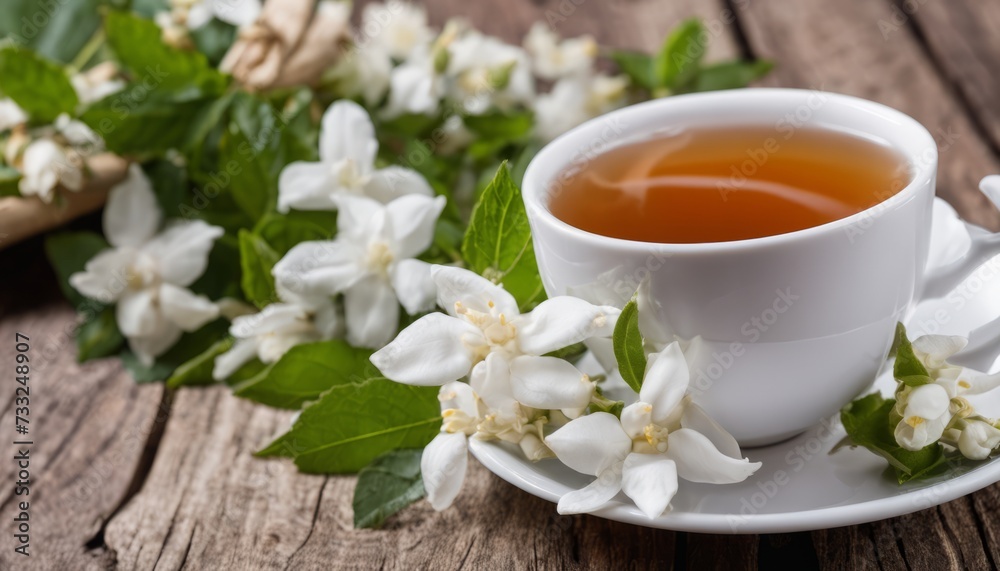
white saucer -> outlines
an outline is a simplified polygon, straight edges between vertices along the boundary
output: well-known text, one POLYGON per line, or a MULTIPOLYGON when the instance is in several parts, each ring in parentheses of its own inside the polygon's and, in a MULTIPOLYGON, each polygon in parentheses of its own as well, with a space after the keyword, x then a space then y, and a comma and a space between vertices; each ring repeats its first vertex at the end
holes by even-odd
MULTIPOLYGON (((757 474, 743 483, 730 485, 693 484, 682 480, 670 512, 655 519, 647 518, 622 494, 593 515, 637 525, 681 531, 716 533, 762 533, 802 531, 857 524, 901 515, 942 504, 1000 481, 1000 458, 954 466, 939 478, 899 486, 886 472, 886 461, 863 449, 843 449, 829 455, 831 448, 845 435, 838 419, 834 418, 796 437, 775 445, 743 450, 751 460, 764 462, 757 474)), ((927 332, 970 336, 970 332, 1000 316, 1000 272, 971 275, 952 295, 920 304, 906 322, 911 338, 927 332)), ((482 464, 499 477, 533 495, 556 503, 564 493, 586 486, 593 478, 575 472, 554 459, 530 463, 515 449, 503 444, 470 440, 471 451, 482 464)), ((946 202, 936 201, 931 260, 933 266, 945 264, 963 254, 969 243, 966 229, 946 202)), ((963 365, 997 371, 996 349, 974 351, 963 365)), ((973 403, 985 416, 1000 416, 1000 390, 976 398, 973 403)), ((889 396, 896 386, 888 370, 877 379, 875 387, 889 396)), ((997 347, 995 339, 972 335, 972 346, 997 347)), ((598 367, 595 360, 589 359, 582 369, 598 367)), ((623 399, 611 385, 611 396, 623 399)), ((619 379, 609 379, 608 383, 622 383, 619 379)), ((1000 264, 1000 256, 992 261, 1000 264)))

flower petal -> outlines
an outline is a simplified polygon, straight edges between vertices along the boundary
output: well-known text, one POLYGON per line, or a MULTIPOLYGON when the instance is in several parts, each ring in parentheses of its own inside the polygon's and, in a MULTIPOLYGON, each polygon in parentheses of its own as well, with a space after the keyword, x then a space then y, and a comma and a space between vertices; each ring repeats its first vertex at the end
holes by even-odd
POLYGON ((742 454, 738 443, 734 437, 713 419, 698 405, 686 397, 681 422, 682 428, 691 429, 705 436, 721 452, 727 456, 734 458, 742 458, 742 454))
POLYGON ((338 186, 331 176, 331 166, 324 163, 318 162, 295 161, 289 164, 280 172, 278 183, 279 190, 277 208, 279 212, 286 213, 292 208, 300 210, 336 210, 337 206, 334 200, 338 186))
POLYGON ((319 151, 321 160, 327 164, 347 159, 353 161, 360 173, 365 174, 369 173, 373 167, 378 148, 373 124, 367 112, 359 105, 349 100, 342 99, 331 105, 323 115, 320 134, 319 151))
POLYGON ((153 237, 159 228, 162 218, 162 213, 151 184, 139 165, 134 163, 129 166, 127 177, 109 191, 107 202, 103 214, 103 226, 106 237, 113 246, 120 247, 127 246, 136 247, 140 246, 153 237))
POLYGON ((340 310, 330 299, 314 308, 313 323, 319 335, 324 339, 332 339, 343 335, 346 325, 340 310))
POLYGON ((556 357, 534 356, 519 356, 510 361, 510 383, 512 394, 517 401, 530 407, 546 410, 551 409, 583 409, 589 404, 594 392, 595 383, 566 360, 556 357))
POLYGON ((507 419, 516 418, 519 406, 512 393, 509 364, 505 358, 497 353, 489 353, 485 359, 474 366, 470 375, 470 385, 489 410, 507 419))
POLYGON ((449 507, 457 496, 463 484, 468 462, 467 439, 463 433, 440 433, 425 447, 421 460, 421 472, 428 500, 436 511, 440 511, 449 507))
POLYGON ((245 364, 250 361, 256 356, 257 350, 257 344, 255 340, 251 339, 238 339, 228 351, 217 356, 215 359, 213 367, 213 379, 220 381, 225 380, 245 364))
POLYGON ((238 317, 233 320, 229 330, 230 334, 239 339, 243 339, 262 335, 300 333, 311 329, 306 310, 299 306, 292 304, 275 303, 267 306, 258 313, 238 317))
POLYGON ((84 296, 108 304, 118 300, 126 289, 126 272, 136 255, 136 251, 130 248, 110 248, 100 252, 86 263, 84 271, 72 274, 69 279, 69 283, 84 296))
POLYGON ((139 359, 141 363, 148 367, 152 365, 156 358, 166 352, 179 340, 183 333, 180 328, 167 320, 159 321, 160 328, 148 336, 128 337, 128 344, 131 350, 139 359))
POLYGON ((622 477, 619 465, 606 470, 594 481, 582 489, 570 492, 562 496, 557 505, 557 512, 563 515, 583 513, 590 513, 602 507, 615 497, 622 488, 622 477))
POLYGON ((183 287, 189 286, 206 271, 208 258, 215 240, 224 234, 224 229, 210 225, 200 220, 173 221, 162 233, 155 237, 144 246, 143 250, 159 262, 160 277, 166 282, 183 287))
POLYGON ((415 259, 404 259, 394 264, 390 270, 390 276, 393 288, 400 302, 408 314, 414 315, 434 309, 437 290, 431 275, 431 264, 415 259))
POLYGON ((517 319, 518 345, 523 352, 533 355, 542 355, 569 346, 593 336, 609 336, 621 310, 608 306, 596 306, 578 298, 567 296, 559 296, 544 301, 529 313, 522 315, 517 319))
POLYGON ((676 463, 677 472, 680 477, 693 482, 721 484, 742 482, 760 468, 761 462, 751 462, 747 459, 733 458, 720 452, 707 437, 690 429, 683 428, 669 433, 666 456, 676 463))
POLYGON ((623 429, 630 438, 635 439, 644 438, 644 434, 646 427, 652 423, 652 414, 653 408, 650 404, 640 401, 624 407, 619 418, 623 429))
POLYGON ((985 460, 1000 443, 1000 430, 985 421, 972 420, 968 422, 962 430, 958 440, 958 448, 965 457, 975 460, 985 460))
POLYGON ((622 490, 648 518, 653 519, 663 514, 678 489, 677 468, 675 462, 660 454, 643 454, 633 453, 628 455, 624 461, 622 472, 622 490))
POLYGON ((965 348, 968 343, 968 338, 957 336, 933 335, 924 335, 912 341, 911 346, 924 363, 926 365, 933 368, 939 368, 945 365, 945 360, 965 348))
POLYGON ((434 197, 434 191, 422 175, 413 170, 398 166, 390 166, 373 172, 363 191, 366 195, 382 203, 387 204, 403 196, 412 195, 434 197))
POLYGON ((467 336, 481 336, 481 332, 472 325, 462 320, 439 313, 432 313, 422 317, 399 333, 396 339, 372 355, 371 362, 389 379, 402 383, 423 386, 441 385, 458 379, 469 374, 474 362, 474 355, 462 341, 467 336))
POLYGON ((116 307, 116 316, 119 329, 124 336, 131 337, 153 336, 165 329, 167 320, 162 314, 155 298, 153 289, 145 289, 137 291, 129 291, 120 298, 116 307))
POLYGON ((609 413, 597 412, 571 421, 545 438, 546 443, 561 461, 569 467, 579 472, 590 475, 600 474, 615 464, 624 460, 631 450, 632 442, 622 429, 618 419, 609 413))
POLYGON ((393 249, 397 258, 412 258, 422 253, 430 247, 433 241, 436 222, 446 203, 445 197, 439 196, 434 198, 418 195, 409 195, 395 199, 386 206, 389 223, 392 229, 393 249))
POLYGON ((687 390, 689 382, 689 369, 684 355, 679 343, 675 341, 669 345, 662 351, 651 358, 645 374, 639 397, 641 401, 649 403, 653 406, 653 422, 661 423, 671 414, 683 398, 687 390))
POLYGON ((272 269, 279 295, 284 299, 295 301, 299 298, 329 297, 346 290, 367 274, 359 262, 364 253, 354 244, 342 238, 331 241, 310 241, 299 243, 290 250, 275 265, 272 269))
POLYGON ((903 417, 918 417, 926 419, 936 419, 948 411, 950 403, 950 397, 946 389, 938 384, 931 383, 913 388, 906 400, 906 405, 903 413, 903 417))
POLYGON ((195 331, 207 323, 219 317, 219 308, 206 297, 202 295, 197 295, 185 288, 178 287, 168 283, 161 284, 159 293, 161 310, 165 317, 185 331, 195 331))
POLYGON ((964 387, 963 382, 969 386, 962 393, 972 395, 985 393, 992 390, 1000 385, 1000 372, 991 374, 984 373, 971 369, 963 368, 957 379, 958 385, 964 387))
POLYGON ((441 409, 442 413, 447 410, 452 409, 461 411, 470 417, 475 418, 479 417, 477 394, 470 385, 463 382, 453 381, 441 386, 439 391, 438 398, 441 404, 441 409))
POLYGON ((237 27, 244 27, 253 24, 261 12, 261 0, 226 0, 222 1, 209 2, 215 17, 222 21, 237 27))
POLYGON ((371 276, 356 283, 344 292, 344 303, 348 343, 355 346, 375 349, 383 347, 392 339, 398 328, 400 306, 392 287, 380 276, 371 276))
POLYGON ((435 265, 430 269, 438 292, 437 304, 451 315, 455 317, 455 306, 458 302, 466 308, 485 313, 491 313, 491 302, 498 312, 505 314, 509 320, 519 315, 517 302, 507 291, 472 271, 452 266, 435 265))
POLYGON ((894 438, 899 445, 908 451, 918 451, 930 444, 936 442, 941 438, 950 419, 948 414, 934 419, 924 420, 919 418, 899 420, 894 431, 894 438))

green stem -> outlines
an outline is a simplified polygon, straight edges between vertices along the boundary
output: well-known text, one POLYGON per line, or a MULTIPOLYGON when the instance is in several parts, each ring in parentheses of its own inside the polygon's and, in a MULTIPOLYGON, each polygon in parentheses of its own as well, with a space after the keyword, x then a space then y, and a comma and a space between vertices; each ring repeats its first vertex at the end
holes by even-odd
POLYGON ((71 72, 75 73, 80 71, 94 56, 103 45, 105 40, 105 34, 103 28, 98 28, 76 56, 70 64, 71 72))

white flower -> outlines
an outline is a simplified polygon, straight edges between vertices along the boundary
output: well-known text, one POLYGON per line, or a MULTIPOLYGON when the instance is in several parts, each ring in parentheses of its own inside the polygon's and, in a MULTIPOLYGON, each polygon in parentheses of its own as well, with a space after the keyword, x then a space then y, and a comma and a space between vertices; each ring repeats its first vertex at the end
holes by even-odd
POLYGON ((340 330, 340 317, 332 302, 328 298, 325 303, 313 310, 294 303, 274 303, 266 306, 260 313, 235 317, 228 332, 237 340, 228 351, 216 357, 213 370, 213 378, 223 381, 256 356, 263 363, 277 362, 290 348, 300 344, 334 338, 340 330))
POLYGON ((896 412, 902 416, 894 431, 895 438, 898 444, 907 450, 916 451, 938 441, 955 420, 967 418, 976 413, 964 396, 979 394, 1000 386, 1000 374, 991 375, 947 363, 947 359, 962 350, 969 340, 956 336, 926 335, 912 341, 913 353, 928 372, 932 382, 914 387, 902 385, 897 393, 896 412))
POLYGON ((429 43, 434 36, 427 23, 427 15, 423 7, 403 2, 394 2, 388 5, 380 3, 368 4, 363 11, 361 31, 367 36, 367 42, 377 46, 391 57, 400 60, 407 60, 419 47, 429 43))
POLYGON ((390 78, 389 97, 383 113, 386 118, 394 118, 405 114, 433 115, 438 112, 440 103, 447 90, 445 80, 436 68, 434 58, 428 50, 420 50, 406 62, 392 70, 390 78))
POLYGON ((125 88, 125 81, 116 78, 117 69, 112 62, 104 62, 83 73, 74 74, 70 79, 79 99, 80 103, 86 105, 102 99, 125 88))
POLYGON ((459 382, 452 382, 442 386, 439 392, 439 398, 443 420, 441 431, 424 449, 421 460, 421 473, 428 500, 435 510, 441 511, 449 507, 457 496, 464 480, 468 461, 468 436, 474 434, 481 415, 479 400, 470 386, 459 382))
POLYGON ((524 47, 532 57, 532 61, 535 73, 543 79, 554 80, 569 76, 587 74, 591 69, 598 51, 597 42, 589 36, 567 39, 561 42, 556 34, 544 23, 536 22, 525 38, 524 47))
POLYGON ((243 27, 248 26, 256 21, 262 9, 262 0, 173 0, 174 10, 184 10, 184 6, 189 6, 184 21, 189 29, 199 28, 209 23, 213 17, 237 27, 243 27))
POLYGON ((19 183, 19 190, 23 196, 38 196, 43 202, 50 203, 54 197, 56 187, 60 185, 67 190, 78 191, 83 188, 84 178, 82 168, 70 156, 62 146, 49 138, 40 138, 27 145, 22 154, 20 169, 22 177, 19 183))
POLYGON ((530 63, 526 53, 519 47, 506 44, 495 38, 470 30, 460 36, 448 46, 449 53, 447 71, 449 78, 449 97, 460 104, 467 114, 481 114, 493 106, 506 110, 518 104, 529 104, 534 97, 534 84, 530 71, 530 63))
POLYGON ((2 98, 0 101, 0 132, 6 131, 11 129, 26 122, 28 118, 26 113, 10 98, 2 98))
POLYGON ((392 71, 392 62, 389 56, 381 47, 369 44, 357 44, 346 52, 330 72, 328 77, 336 82, 340 94, 346 98, 352 98, 360 95, 365 103, 370 107, 377 105, 388 90, 392 71))
POLYGON ((536 134, 543 141, 551 140, 572 128, 586 121, 623 105, 625 101, 624 95, 628 84, 624 77, 600 75, 584 75, 563 78, 557 81, 550 92, 537 97, 534 106, 536 121, 536 134))
POLYGON ((162 216, 150 183, 137 165, 131 165, 126 179, 111 190, 104 212, 104 233, 113 247, 101 252, 87 262, 84 271, 73 274, 69 281, 81 294, 104 303, 117 302, 116 317, 119 329, 128 339, 130 347, 143 363, 150 364, 177 341, 184 331, 193 331, 219 316, 218 307, 203 296, 194 294, 187 288, 205 271, 214 240, 223 235, 223 230, 198 220, 172 222, 157 235, 162 216))
POLYGON ((470 436, 480 440, 500 440, 518 445, 529 460, 536 461, 553 455, 542 441, 542 428, 546 420, 542 411, 525 406, 515 400, 508 364, 497 354, 491 354, 483 361, 477 364, 470 375, 470 385, 455 381, 442 385, 439 395, 443 420, 440 434, 425 448, 421 463, 422 474, 429 501, 439 511, 449 507, 460 490, 464 478, 467 461, 467 441, 470 436))
POLYGON ((59 134, 71 145, 75 148, 80 148, 89 147, 88 152, 95 150, 101 150, 103 147, 103 140, 83 122, 72 119, 65 113, 59 115, 53 125, 59 134))
POLYGON ((742 482, 761 466, 742 457, 735 439, 711 419, 685 395, 689 380, 689 370, 679 344, 674 343, 651 357, 637 402, 623 409, 620 420, 607 413, 593 413, 570 422, 547 437, 545 442, 563 463, 581 473, 596 476, 596 480, 584 488, 564 495, 558 503, 558 513, 581 513, 595 511, 623 490, 649 518, 656 518, 665 511, 677 490, 677 477, 695 482, 720 484, 742 482))
POLYGON ((321 125, 319 147, 320 162, 297 161, 286 166, 279 176, 278 210, 285 213, 291 208, 306 210, 331 210, 337 207, 337 196, 352 195, 367 196, 384 203, 408 194, 434 196, 428 183, 416 171, 396 166, 375 170, 375 163, 378 147, 373 125, 366 111, 352 101, 337 101, 325 112, 321 125))
POLYGON ((296 245, 275 266, 273 271, 281 296, 295 295, 306 298, 327 297, 343 293, 348 341, 357 346, 377 348, 388 342, 396 331, 400 304, 412 315, 433 307, 434 289, 430 277, 430 264, 414 259, 432 244, 436 221, 445 205, 444 197, 432 198, 420 195, 406 195, 384 205, 370 198, 347 196, 339 197, 338 234, 335 240, 306 242, 296 245))
MULTIPOLYGON (((432 313, 422 317, 405 329, 388 345, 372 355, 371 361, 387 378, 410 385, 439 386, 468 375, 475 365, 491 354, 499 354, 514 369, 513 361, 520 357, 540 363, 538 367, 525 365, 523 370, 548 370, 546 354, 595 336, 610 336, 620 311, 614 307, 596 306, 577 298, 564 296, 551 298, 541 303, 530 313, 520 314, 516 301, 507 291, 471 271, 447 266, 434 266, 431 271, 437 290, 438 303, 448 314, 432 313)), ((566 376, 567 369, 558 372, 572 389, 580 380, 579 372, 566 376)), ((559 406, 526 403, 541 408, 564 408, 559 406)), ((529 382, 525 380, 524 397, 530 392, 529 382)))
POLYGON ((980 419, 970 419, 965 421, 958 438, 957 446, 959 450, 965 457, 975 460, 985 460, 1000 444, 1000 429, 990 423, 980 419))

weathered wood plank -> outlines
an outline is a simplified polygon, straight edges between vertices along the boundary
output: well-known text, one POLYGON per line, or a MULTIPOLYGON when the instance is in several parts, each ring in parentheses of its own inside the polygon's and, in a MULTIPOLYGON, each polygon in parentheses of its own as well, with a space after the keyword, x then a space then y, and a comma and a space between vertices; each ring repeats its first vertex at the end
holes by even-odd
POLYGON ((878 22, 892 17, 892 5, 886 2, 852 0, 833 3, 815 0, 790 3, 771 0, 744 2, 746 8, 740 11, 741 21, 751 47, 757 56, 775 59, 778 66, 764 82, 776 86, 809 88, 851 94, 883 103, 907 113, 925 125, 939 143, 938 194, 950 202, 970 221, 1000 228, 1000 214, 975 190, 984 175, 1000 172, 1000 163, 944 79, 939 76, 912 33, 901 31, 884 40, 878 22))
POLYGON ((976 117, 995 151, 1000 148, 1000 89, 1000 77, 997 73, 997 64, 1000 60, 1000 4, 992 2, 957 1, 945 2, 901 2, 893 8, 891 20, 879 23, 886 41, 892 41, 895 34, 906 34, 908 29, 914 31, 929 51, 939 70, 951 83, 957 94, 976 117))
POLYGON ((137 489, 148 461, 144 453, 156 439, 165 417, 164 388, 160 385, 137 386, 116 361, 106 360, 79 366, 75 361, 75 346, 71 334, 75 319, 73 310, 57 296, 54 278, 46 268, 39 240, 34 240, 6 251, 0 258, 5 274, 4 289, 0 294, 0 365, 5 374, 0 402, 0 450, 5 461, 0 462, 0 481, 5 483, 0 494, 0 521, 4 521, 0 569, 76 569, 107 568, 114 563, 114 554, 104 549, 101 539, 104 524, 137 489), (30 493, 26 496, 14 496, 15 465, 13 440, 15 419, 13 367, 15 331, 30 336, 30 440, 30 493), (14 554, 11 533, 19 502, 27 499, 30 510, 30 558, 14 554))

